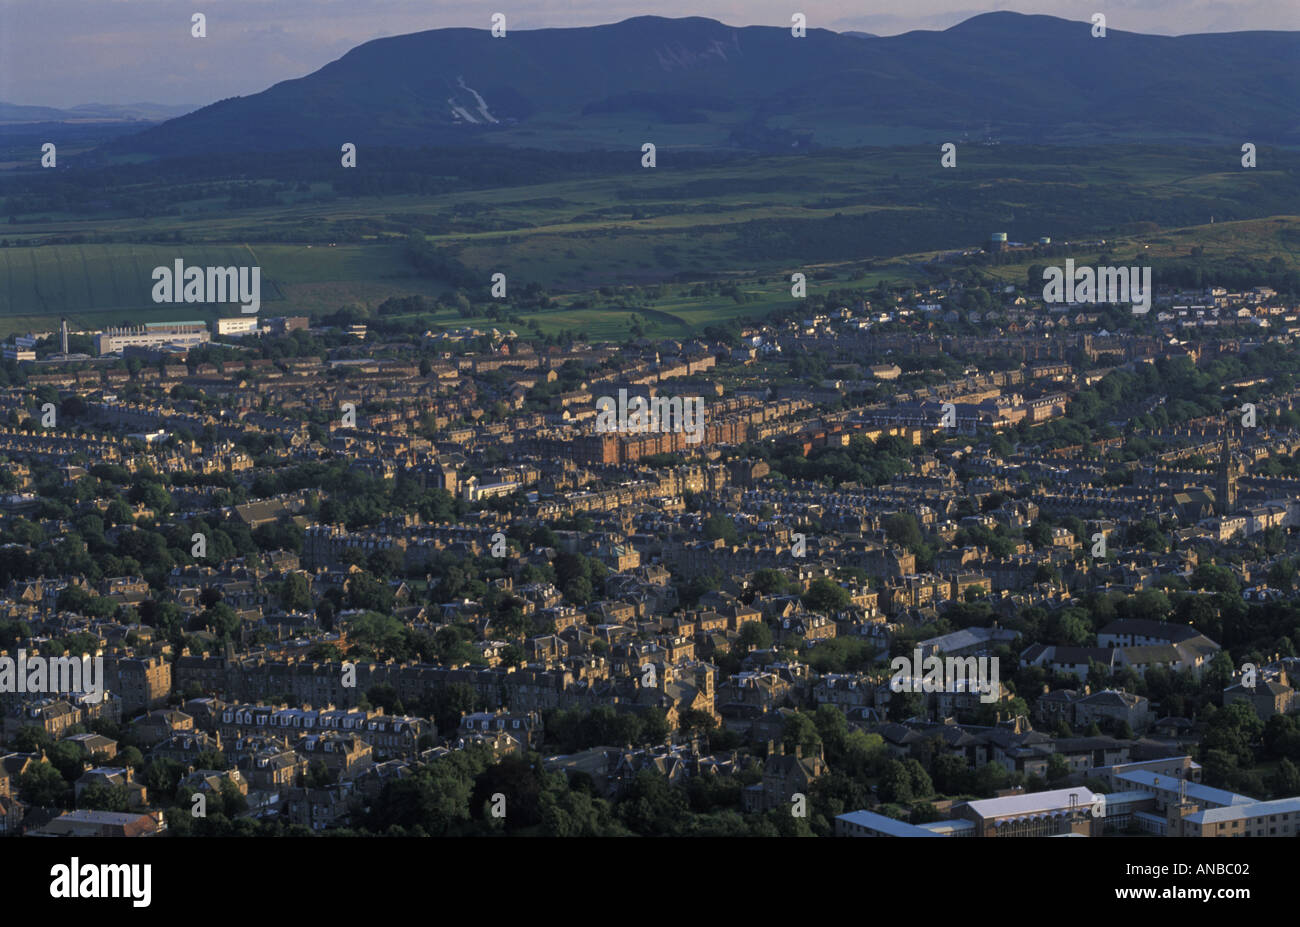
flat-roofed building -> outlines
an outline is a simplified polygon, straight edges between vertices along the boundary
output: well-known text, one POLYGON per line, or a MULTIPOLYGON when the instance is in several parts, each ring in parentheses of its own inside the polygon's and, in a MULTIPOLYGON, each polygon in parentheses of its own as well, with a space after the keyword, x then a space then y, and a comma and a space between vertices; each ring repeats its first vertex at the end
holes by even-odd
POLYGON ((1106 831, 1125 829, 1134 819, 1135 814, 1142 812, 1150 814, 1155 804, 1153 796, 1142 790, 1132 790, 1105 794, 1102 803, 1102 818, 1106 831))
POLYGON ((1199 808, 1213 808, 1237 806, 1258 803, 1254 798, 1174 777, 1162 776, 1145 768, 1117 773, 1113 777, 1117 787, 1129 791, 1142 791, 1155 798, 1155 810, 1164 811, 1168 806, 1187 801, 1194 803, 1199 808))
POLYGON ((220 336, 239 336, 257 334, 259 330, 259 321, 256 315, 251 316, 223 317, 217 319, 214 324, 216 334, 220 336))
POLYGON ((919 825, 920 828, 945 837, 975 837, 976 830, 974 824, 968 820, 956 819, 948 819, 919 825))
POLYGON ((1088 771, 1088 775, 1099 777, 1114 789, 1119 790, 1129 787, 1115 778, 1122 773, 1143 770, 1159 776, 1174 779, 1185 779, 1190 783, 1200 783, 1202 775, 1202 767, 1189 756, 1181 755, 1156 759, 1137 761, 1108 766, 1098 765, 1088 771))
POLYGON ((148 323, 136 327, 108 328, 94 338, 99 355, 120 353, 128 347, 156 348, 166 345, 177 345, 192 347, 208 342, 210 338, 206 323, 202 321, 148 323))
POLYGON ((1178 815, 1170 808, 1168 836, 1205 837, 1294 837, 1300 834, 1300 796, 1282 799, 1198 810, 1178 815))
POLYGON ((957 807, 958 813, 974 824, 977 837, 1039 837, 1075 833, 1091 836, 1101 836, 1104 808, 1098 801, 1100 795, 1085 787, 1075 787, 971 801, 957 807))
POLYGON ((870 811, 861 810, 838 815, 835 820, 835 835, 841 837, 939 837, 944 835, 925 828, 870 811))

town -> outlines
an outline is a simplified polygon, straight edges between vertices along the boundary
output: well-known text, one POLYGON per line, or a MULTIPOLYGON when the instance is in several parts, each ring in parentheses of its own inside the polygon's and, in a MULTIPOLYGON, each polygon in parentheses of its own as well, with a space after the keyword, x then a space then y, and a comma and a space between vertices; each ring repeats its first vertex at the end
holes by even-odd
POLYGON ((1123 305, 1042 303, 1033 273, 1023 288, 965 276, 932 284, 823 289, 764 320, 728 322, 688 340, 634 336, 621 343, 463 326, 411 333, 389 323, 384 307, 343 317, 259 316, 20 334, 5 344, 0 393, 0 658, 103 658, 99 691, 1 691, 0 832, 14 835, 541 834, 555 836, 1294 836, 1300 833, 1300 700, 1294 688, 1300 569, 1300 364, 1294 349, 1300 306, 1271 287, 1155 286, 1150 315, 1123 305), (697 408, 695 427, 601 428, 611 396, 697 408), (992 663, 971 685, 890 685, 892 660, 992 663))

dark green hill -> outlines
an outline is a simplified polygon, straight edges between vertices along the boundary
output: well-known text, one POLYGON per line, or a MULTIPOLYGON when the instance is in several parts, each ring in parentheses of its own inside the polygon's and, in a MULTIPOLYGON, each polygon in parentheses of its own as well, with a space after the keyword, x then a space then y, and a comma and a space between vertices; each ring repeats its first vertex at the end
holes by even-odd
POLYGON ((168 155, 229 150, 279 150, 356 142, 358 146, 493 143, 563 148, 639 146, 644 141, 675 145, 760 147, 800 136, 814 144, 850 144, 870 134, 872 143, 983 140, 1066 144, 1142 140, 1300 145, 1300 122, 1293 105, 1300 96, 1300 33, 1252 32, 1166 37, 1109 30, 1106 38, 1092 38, 1090 23, 993 12, 941 32, 919 31, 886 38, 811 29, 797 40, 786 27, 730 27, 709 19, 642 17, 599 27, 511 32, 496 39, 486 30, 444 29, 370 41, 308 76, 284 82, 250 97, 228 99, 114 143, 109 151, 168 155))

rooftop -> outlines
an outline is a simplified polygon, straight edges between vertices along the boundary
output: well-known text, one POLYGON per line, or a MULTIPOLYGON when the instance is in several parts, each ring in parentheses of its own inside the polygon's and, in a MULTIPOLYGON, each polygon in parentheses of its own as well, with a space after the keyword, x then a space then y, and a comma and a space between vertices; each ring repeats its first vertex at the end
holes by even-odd
POLYGON ((936 837, 943 836, 925 828, 869 811, 861 810, 838 815, 836 820, 868 828, 895 837, 936 837))
POLYGON ((1081 809, 1090 809, 1096 800, 1096 793, 1085 787, 1052 790, 967 802, 968 807, 982 818, 996 818, 1017 815, 1043 815, 1060 812, 1071 806, 1071 796, 1075 797, 1075 805, 1081 809))
POLYGON ((1300 812, 1300 796, 1269 801, 1258 801, 1250 800, 1250 804, 1242 804, 1203 810, 1186 816, 1186 821, 1203 825, 1283 813, 1300 812))
POLYGON ((1185 784, 1186 794, 1189 799, 1218 806, 1230 806, 1257 803, 1257 799, 1169 776, 1161 776, 1147 770, 1133 770, 1115 774, 1116 780, 1127 783, 1168 791, 1177 791, 1181 783, 1185 784))

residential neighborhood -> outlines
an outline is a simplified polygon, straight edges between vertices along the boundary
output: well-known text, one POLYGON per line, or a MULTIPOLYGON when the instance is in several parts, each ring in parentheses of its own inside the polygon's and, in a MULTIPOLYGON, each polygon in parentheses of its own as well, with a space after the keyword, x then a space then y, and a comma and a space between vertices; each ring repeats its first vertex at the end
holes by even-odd
POLYGON ((1300 412, 1293 409, 1290 306, 1275 314, 1257 292, 1156 293, 1158 305, 1195 298, 1213 309, 1161 312, 1156 335, 1100 333, 1098 312, 1038 312, 1017 297, 982 316, 983 334, 958 334, 969 287, 955 283, 687 341, 565 342, 473 329, 374 339, 302 317, 187 343, 159 324, 99 358, 67 351, 68 332, 30 335, 30 359, 10 358, 1 402, 0 643, 10 657, 101 660, 104 695, 1 687, 0 825, 7 834, 462 833, 892 836, 1278 836, 1300 825, 1294 600, 1300 585, 1300 412), (703 396, 701 441, 678 429, 595 431, 596 396, 703 396), (414 819, 400 810, 406 796, 459 784, 464 801, 414 819), (918 666, 900 685, 890 661, 915 655, 918 666))

